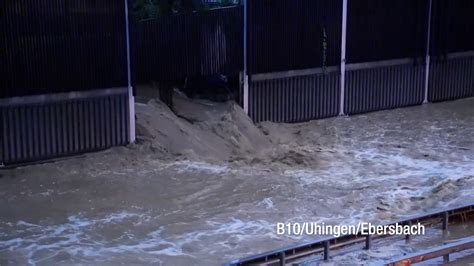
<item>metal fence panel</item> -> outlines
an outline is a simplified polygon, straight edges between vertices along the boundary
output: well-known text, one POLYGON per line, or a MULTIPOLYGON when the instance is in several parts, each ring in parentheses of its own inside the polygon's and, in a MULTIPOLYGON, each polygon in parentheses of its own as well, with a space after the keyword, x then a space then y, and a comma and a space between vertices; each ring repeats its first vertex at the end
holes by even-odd
POLYGON ((266 121, 281 122, 297 122, 329 117, 337 115, 339 111, 340 83, 340 75, 337 71, 324 74, 317 74, 271 79, 266 79, 252 82, 249 89, 249 116, 256 122, 266 121))
POLYGON ((433 0, 430 51, 431 59, 429 81, 429 88, 428 99, 432 102, 436 102, 474 96, 474 18, 473 14, 474 10, 474 1, 468 0, 433 0))
POLYGON ((346 73, 345 96, 345 113, 349 115, 412 105, 422 104, 424 97, 425 65, 416 65, 412 64, 404 64, 381 67, 357 69, 358 70, 350 70, 346 73))
POLYGON ((426 52, 426 45, 428 17, 428 0, 392 0, 388 1, 372 0, 348 0, 347 45, 347 63, 358 63, 412 57, 424 57, 426 52))
POLYGON ((98 95, 94 97, 82 97, 73 99, 46 97, 32 102, 22 99, 16 103, 4 98, 0 103, 0 165, 13 165, 49 159, 62 156, 66 156, 104 149, 114 146, 127 144, 129 139, 128 102, 128 95, 125 88, 119 93, 115 92, 104 95, 98 95))
POLYGON ((429 91, 429 101, 436 102, 474 96, 474 55, 463 57, 449 58, 446 60, 433 60, 430 68, 429 91))
POLYGON ((72 1, 56 0, 31 1, 27 0, 1 0, 0 5, 0 30, 2 38, 0 45, 0 75, 0 98, 38 94, 85 90, 100 88, 121 87, 127 86, 127 69, 125 31, 125 14, 123 1, 109 0, 76 0, 72 1))
POLYGON ((474 51, 474 19, 473 15, 474 11, 474 1, 470 0, 432 0, 433 2, 432 10, 431 41, 430 55, 435 56, 445 56, 449 53, 468 51, 474 51))
POLYGON ((313 68, 338 65, 340 61, 341 43, 341 31, 342 1, 328 0, 255 0, 248 2, 249 17, 248 30, 249 36, 248 40, 249 48, 248 54, 249 74, 274 72, 295 69, 313 68))

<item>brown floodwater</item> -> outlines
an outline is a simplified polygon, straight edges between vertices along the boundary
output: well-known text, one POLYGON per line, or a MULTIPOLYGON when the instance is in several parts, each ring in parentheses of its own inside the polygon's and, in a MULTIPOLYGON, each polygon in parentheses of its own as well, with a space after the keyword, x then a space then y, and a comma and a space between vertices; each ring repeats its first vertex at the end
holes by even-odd
MULTIPOLYGON (((199 160, 199 155, 191 157, 162 158, 160 154, 144 148, 142 143, 44 164, 0 171, 0 260, 0 264, 35 264, 40 265, 63 264, 98 264, 219 265, 234 259, 294 244, 312 239, 308 237, 277 236, 276 222, 324 222, 328 224, 352 224, 360 221, 375 222, 388 221, 438 209, 474 202, 474 98, 458 101, 399 109, 349 117, 340 117, 292 125, 265 123, 258 126, 273 145, 288 151, 285 155, 259 159, 199 160)), ((350 258, 363 263, 381 259, 357 254, 350 258)), ((465 232, 472 234, 472 226, 465 232)))

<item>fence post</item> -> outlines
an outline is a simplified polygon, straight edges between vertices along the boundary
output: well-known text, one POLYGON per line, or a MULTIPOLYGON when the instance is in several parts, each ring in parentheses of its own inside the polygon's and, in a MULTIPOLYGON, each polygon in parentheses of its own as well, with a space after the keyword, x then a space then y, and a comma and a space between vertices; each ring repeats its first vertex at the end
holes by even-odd
POLYGON ((348 0, 342 0, 343 2, 342 17, 342 28, 341 49, 341 62, 340 69, 341 73, 340 84, 340 108, 339 115, 344 115, 345 91, 345 77, 346 69, 345 71, 346 65, 346 42, 347 20, 347 8, 348 0))
POLYGON ((424 99, 423 103, 425 104, 428 103, 429 84, 430 66, 430 53, 431 33, 431 26, 432 6, 432 0, 429 0, 428 15, 428 19, 427 38, 426 49, 425 70, 425 82, 424 95, 424 99))
POLYGON ((247 59, 248 51, 248 42, 247 44, 248 36, 248 11, 247 0, 242 0, 244 12, 243 27, 243 61, 244 66, 243 77, 243 109, 248 116, 249 112, 249 89, 248 68, 248 57, 247 59))
POLYGON ((127 79, 128 93, 129 115, 129 142, 134 143, 136 139, 135 126, 135 106, 134 101, 133 88, 131 82, 131 72, 130 47, 129 24, 128 1, 129 0, 124 0, 125 8, 125 21, 126 39, 127 61, 127 79))

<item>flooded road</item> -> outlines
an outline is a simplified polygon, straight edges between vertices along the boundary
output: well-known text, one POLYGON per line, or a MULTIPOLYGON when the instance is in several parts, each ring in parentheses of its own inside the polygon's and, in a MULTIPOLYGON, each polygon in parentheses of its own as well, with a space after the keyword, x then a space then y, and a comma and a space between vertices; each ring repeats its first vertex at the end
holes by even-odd
POLYGON ((351 117, 340 117, 292 125, 268 123, 259 124, 259 129, 271 145, 271 152, 265 156, 245 157, 245 152, 220 160, 198 160, 205 150, 191 151, 194 156, 163 156, 154 150, 163 150, 143 141, 138 144, 45 164, 1 171, 0 178, 0 264, 101 264, 218 265, 234 259, 294 244, 309 239, 276 235, 276 222, 324 222, 328 224, 352 224, 359 221, 370 222, 387 221, 437 209, 474 202, 474 98, 458 101, 386 111, 351 117))

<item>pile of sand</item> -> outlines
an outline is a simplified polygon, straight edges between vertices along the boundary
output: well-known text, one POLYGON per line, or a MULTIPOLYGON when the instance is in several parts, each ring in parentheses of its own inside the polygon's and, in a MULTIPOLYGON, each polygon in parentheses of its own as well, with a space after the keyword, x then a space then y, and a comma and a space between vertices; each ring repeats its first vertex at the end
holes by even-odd
POLYGON ((149 145, 153 151, 161 153, 166 157, 179 157, 183 159, 189 159, 229 161, 234 157, 245 155, 250 156, 258 156, 261 152, 270 148, 270 144, 262 133, 236 104, 232 102, 222 103, 216 103, 205 101, 197 101, 188 99, 184 95, 176 94, 174 100, 174 110, 170 110, 166 105, 156 99, 152 99, 146 104, 136 104, 137 132, 139 141, 144 145, 149 145))
MULTIPOLYGON (((166 159, 179 159, 207 161, 223 161, 238 164, 262 164, 269 165, 276 164, 288 166, 303 166, 314 165, 315 161, 311 152, 306 151, 275 140, 275 132, 268 134, 267 128, 256 126, 253 122, 237 104, 233 102, 219 103, 202 100, 192 100, 177 92, 174 97, 173 111, 157 99, 152 99, 145 104, 141 103, 136 103, 137 132, 138 144, 143 148, 148 149, 166 159)), ((292 133, 283 131, 279 134, 286 139, 291 138, 292 133)))

